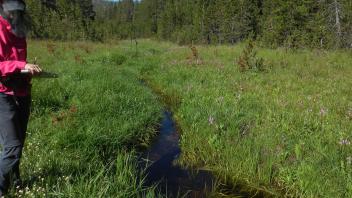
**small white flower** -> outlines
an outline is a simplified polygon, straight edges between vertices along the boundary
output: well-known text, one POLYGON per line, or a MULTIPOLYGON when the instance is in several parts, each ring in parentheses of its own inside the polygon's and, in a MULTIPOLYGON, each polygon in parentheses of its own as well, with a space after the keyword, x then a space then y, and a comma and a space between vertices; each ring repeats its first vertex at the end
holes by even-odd
POLYGON ((351 143, 349 140, 345 139, 341 139, 339 143, 341 145, 350 145, 351 143))
POLYGON ((320 111, 320 116, 324 116, 327 115, 328 110, 324 108, 321 108, 320 111))
POLYGON ((214 124, 215 120, 216 119, 212 116, 211 115, 208 119, 209 124, 212 125, 214 124))

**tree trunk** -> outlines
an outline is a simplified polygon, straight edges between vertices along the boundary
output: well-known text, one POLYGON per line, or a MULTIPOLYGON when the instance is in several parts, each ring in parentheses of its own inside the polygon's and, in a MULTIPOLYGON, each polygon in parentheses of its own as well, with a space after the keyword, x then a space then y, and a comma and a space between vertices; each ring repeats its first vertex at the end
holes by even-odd
POLYGON ((334 0, 335 16, 335 24, 338 38, 340 39, 342 34, 341 28, 340 17, 341 10, 340 9, 340 5, 337 0, 334 0))

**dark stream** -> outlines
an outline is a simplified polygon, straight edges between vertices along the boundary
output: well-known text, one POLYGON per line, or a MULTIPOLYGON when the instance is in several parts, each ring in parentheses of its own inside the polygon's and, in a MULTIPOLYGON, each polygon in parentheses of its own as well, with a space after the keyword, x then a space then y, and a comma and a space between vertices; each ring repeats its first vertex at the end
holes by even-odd
POLYGON ((181 153, 181 150, 179 145, 180 135, 176 129, 175 123, 172 118, 172 113, 168 112, 164 112, 163 120, 162 120, 160 128, 160 134, 150 148, 141 156, 140 163, 141 167, 146 168, 146 178, 145 185, 149 186, 154 184, 158 184, 158 187, 161 193, 173 198, 181 197, 192 198, 201 198, 206 197, 212 190, 215 179, 210 172, 202 170, 192 171, 194 170, 186 170, 174 165, 173 162, 178 158, 181 153))
MULTIPOLYGON (((253 189, 249 190, 244 186, 239 185, 235 186, 228 186, 224 185, 215 189, 216 179, 212 172, 205 170, 188 170, 174 164, 174 161, 181 155, 181 149, 179 144, 180 140, 180 134, 177 130, 176 124, 170 111, 164 111, 159 130, 159 134, 149 149, 142 154, 139 160, 139 165, 140 169, 145 170, 145 186, 152 186, 157 184, 158 190, 169 198, 206 198, 210 196, 213 197, 250 197, 254 198, 273 197, 272 194, 269 194, 263 191, 258 191, 253 189), (212 194, 214 190, 218 192, 221 191, 223 196, 212 194)), ((144 86, 149 87, 145 80, 141 80, 141 82, 144 86)))
POLYGON ((160 192, 170 198, 204 198, 209 197, 214 190, 218 191, 221 190, 227 196, 220 196, 220 194, 214 195, 213 193, 211 197, 254 197, 258 198, 267 197, 273 197, 273 195, 264 192, 254 190, 246 191, 244 186, 222 186, 221 189, 213 189, 216 184, 216 179, 210 171, 202 170, 186 170, 174 164, 174 161, 178 158, 181 153, 181 150, 179 145, 180 135, 172 118, 172 113, 168 111, 165 111, 163 117, 160 127, 160 133, 148 150, 142 154, 139 160, 140 169, 146 170, 145 172, 146 176, 144 184, 147 186, 157 185, 160 192))

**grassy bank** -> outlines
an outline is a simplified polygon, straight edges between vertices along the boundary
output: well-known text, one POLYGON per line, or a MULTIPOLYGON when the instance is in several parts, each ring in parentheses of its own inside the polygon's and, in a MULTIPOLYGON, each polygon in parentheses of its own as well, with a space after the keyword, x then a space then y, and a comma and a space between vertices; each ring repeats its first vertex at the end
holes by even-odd
POLYGON ((128 46, 123 46, 115 44, 68 43, 29 41, 29 61, 38 56, 38 63, 46 70, 56 72, 61 76, 57 79, 35 79, 33 83, 33 103, 32 112, 22 164, 23 177, 25 188, 12 189, 10 197, 143 197, 156 197, 157 195, 152 188, 143 187, 136 169, 136 151, 145 148, 155 134, 154 127, 158 124, 161 114, 161 107, 156 98, 149 90, 141 85, 139 81, 138 68, 131 67, 134 63, 133 54, 128 46))
POLYGON ((251 70, 241 73, 237 62, 244 46, 198 46, 197 50, 165 43, 146 41, 141 44, 154 49, 150 57, 145 60, 144 77, 154 89, 161 94, 166 102, 172 106, 177 120, 182 130, 182 156, 178 163, 188 166, 213 170, 224 182, 233 185, 240 185, 275 193, 283 193, 288 196, 309 197, 352 197, 351 168, 352 158, 351 154, 352 104, 351 80, 352 68, 351 52, 330 52, 315 50, 302 50, 296 51, 260 49, 257 55, 265 59, 266 71, 251 70))
POLYGON ((22 195, 35 197, 158 197, 153 188, 144 188, 139 181, 135 163, 136 151, 145 148, 155 134, 153 128, 160 118, 161 105, 157 102, 160 98, 171 107, 182 133, 181 145, 183 152, 178 163, 189 167, 212 170, 223 182, 232 186, 241 185, 244 190, 259 189, 277 194, 283 193, 288 196, 309 197, 352 197, 351 177, 352 153, 351 143, 352 97, 351 89, 352 59, 351 52, 304 50, 296 51, 260 49, 257 55, 265 60, 266 71, 252 70, 241 72, 237 63, 244 46, 198 46, 192 50, 188 47, 182 47, 168 43, 160 43, 148 40, 140 40, 137 50, 128 42, 106 44, 76 43, 30 42, 30 60, 38 55, 38 61, 45 69, 57 72, 61 75, 57 80, 35 80, 33 90, 33 111, 22 165, 23 177, 29 189, 13 190, 12 196, 22 195), (145 80, 155 93, 141 85, 140 80, 145 80))

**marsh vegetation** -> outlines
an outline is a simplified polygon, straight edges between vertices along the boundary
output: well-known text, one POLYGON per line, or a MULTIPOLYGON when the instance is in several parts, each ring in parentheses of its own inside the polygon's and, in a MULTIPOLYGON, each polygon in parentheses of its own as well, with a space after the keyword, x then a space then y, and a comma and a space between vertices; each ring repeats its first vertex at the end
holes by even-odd
POLYGON ((105 44, 98 44, 86 42, 73 42, 30 41, 30 60, 38 55, 38 61, 45 69, 61 74, 59 79, 48 80, 34 79, 32 114, 23 161, 25 188, 13 189, 12 196, 43 197, 160 197, 156 188, 144 186, 136 164, 139 154, 147 149, 156 134, 165 103, 172 110, 181 134, 181 155, 176 164, 188 168, 210 170, 228 190, 224 193, 220 187, 213 195, 218 197, 230 191, 228 187, 242 186, 241 190, 251 192, 260 191, 275 195, 306 197, 348 197, 352 195, 350 184, 351 166, 351 123, 352 115, 351 90, 351 52, 343 51, 268 49, 256 47, 256 57, 263 59, 266 71, 248 70, 241 72, 239 61, 248 45, 244 44, 233 46, 195 46, 199 61, 193 59, 194 49, 169 43, 149 40, 139 40, 138 55, 128 41, 105 44), (143 79, 150 88, 140 84, 143 79))

